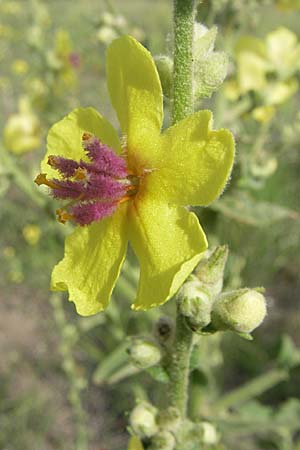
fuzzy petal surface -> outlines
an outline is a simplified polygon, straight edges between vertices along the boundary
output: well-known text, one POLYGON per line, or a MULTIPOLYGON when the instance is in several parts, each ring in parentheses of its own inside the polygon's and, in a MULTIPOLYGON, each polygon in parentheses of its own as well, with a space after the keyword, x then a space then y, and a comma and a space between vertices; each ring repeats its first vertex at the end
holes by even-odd
POLYGON ((136 310, 145 310, 162 304, 174 295, 199 261, 207 246, 206 238, 196 216, 182 207, 170 206, 148 194, 144 194, 142 200, 136 199, 129 210, 129 238, 133 248, 139 260, 141 270, 138 289, 137 298, 132 308, 136 310))
POLYGON ((112 104, 116 111, 121 127, 122 132, 126 137, 128 154, 130 163, 130 158, 141 158, 146 161, 151 160, 152 154, 158 152, 155 143, 158 137, 162 123, 163 113, 163 97, 161 85, 158 73, 154 62, 150 52, 131 36, 126 35, 114 40, 107 50, 107 80, 112 104))
POLYGON ((77 227, 73 233, 66 238, 64 259, 55 266, 52 275, 51 286, 52 290, 59 291, 69 290, 69 300, 75 303, 77 311, 80 315, 87 316, 94 314, 106 308, 109 302, 113 288, 118 277, 125 256, 127 244, 127 235, 125 219, 126 205, 121 205, 113 216, 109 217, 85 227, 77 227))
POLYGON ((208 205, 221 194, 230 175, 234 159, 235 144, 232 134, 227 129, 221 129, 217 131, 212 130, 212 113, 208 111, 200 111, 188 117, 165 131, 161 138, 161 160, 158 170, 154 171, 149 182, 157 196, 172 204, 183 205, 208 205))
POLYGON ((87 159, 82 144, 82 136, 84 132, 88 132, 96 136, 102 142, 107 145, 118 153, 120 153, 121 149, 118 135, 116 131, 108 121, 93 108, 79 108, 74 110, 61 120, 53 125, 48 133, 47 142, 47 152, 41 164, 42 172, 47 174, 50 178, 57 176, 57 171, 51 168, 47 163, 49 155, 55 155, 76 160, 87 159))

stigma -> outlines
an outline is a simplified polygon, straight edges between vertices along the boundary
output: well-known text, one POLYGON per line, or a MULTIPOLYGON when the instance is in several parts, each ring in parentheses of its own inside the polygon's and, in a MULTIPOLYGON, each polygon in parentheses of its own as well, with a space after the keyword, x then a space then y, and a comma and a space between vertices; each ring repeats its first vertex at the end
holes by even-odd
POLYGON ((128 171, 125 158, 118 155, 110 148, 93 135, 85 132, 82 137, 82 145, 87 157, 86 160, 75 161, 75 160, 54 155, 50 155, 47 162, 58 174, 57 178, 48 179, 46 173, 41 173, 35 178, 36 185, 45 185, 50 188, 51 195, 57 199, 68 201, 64 208, 59 208, 56 212, 58 221, 62 223, 72 221, 82 226, 102 219, 113 214, 121 203, 131 200, 138 193, 140 178, 128 171))

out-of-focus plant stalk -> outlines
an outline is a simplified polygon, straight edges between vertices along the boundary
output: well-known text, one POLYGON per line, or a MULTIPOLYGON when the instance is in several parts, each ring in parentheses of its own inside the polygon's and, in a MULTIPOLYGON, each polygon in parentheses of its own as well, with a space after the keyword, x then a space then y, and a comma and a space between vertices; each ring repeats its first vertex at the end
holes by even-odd
POLYGON ((81 393, 85 386, 85 379, 77 373, 75 362, 72 353, 72 346, 78 337, 75 326, 68 324, 66 320, 62 304, 62 299, 59 294, 55 294, 49 299, 53 307, 55 321, 59 331, 61 339, 60 344, 60 352, 63 359, 63 368, 69 383, 69 400, 72 407, 75 418, 76 433, 75 438, 75 450, 88 450, 88 444, 87 419, 81 398, 81 393))
POLYGON ((227 409, 234 406, 244 403, 256 397, 275 386, 280 382, 286 380, 288 377, 288 372, 283 369, 273 369, 257 377, 253 380, 236 389, 235 389, 222 397, 215 403, 214 408, 215 411, 223 409, 227 409))

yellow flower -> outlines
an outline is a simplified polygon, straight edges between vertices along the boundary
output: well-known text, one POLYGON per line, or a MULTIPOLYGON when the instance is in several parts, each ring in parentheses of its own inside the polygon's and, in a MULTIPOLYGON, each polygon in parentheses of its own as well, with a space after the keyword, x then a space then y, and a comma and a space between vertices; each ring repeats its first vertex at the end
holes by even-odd
POLYGON ((26 98, 22 98, 19 103, 19 112, 10 116, 9 117, 4 129, 4 143, 7 150, 17 154, 22 154, 37 149, 41 143, 41 126, 39 120, 36 115, 32 112, 30 104, 26 98))
POLYGON ((28 224, 23 228, 22 233, 25 240, 29 245, 34 246, 39 242, 41 235, 41 230, 39 226, 32 224, 28 224))
POLYGON ((240 37, 236 45, 235 49, 237 68, 237 74, 236 79, 230 81, 226 86, 225 95, 233 101, 237 99, 239 95, 243 95, 250 91, 257 92, 263 104, 269 106, 276 106, 281 104, 288 100, 298 89, 298 82, 295 76, 300 67, 299 63, 300 59, 300 46, 296 34, 284 27, 280 27, 267 34, 265 40, 260 39, 253 36, 244 36, 240 37))
POLYGON ((29 68, 28 65, 28 64, 25 60, 21 59, 17 59, 13 61, 11 68, 14 73, 21 75, 23 75, 27 73, 29 68))
MULTIPOLYGON (((139 260, 141 270, 137 296, 133 306, 134 310, 145 310, 162 304, 173 296, 198 263, 207 246, 206 238, 195 214, 187 210, 185 205, 208 205, 221 194, 231 171, 234 155, 234 142, 231 133, 225 129, 212 131, 212 114, 208 111, 197 112, 161 133, 163 117, 163 96, 159 77, 153 60, 149 52, 131 36, 123 36, 112 43, 107 51, 107 76, 109 93, 120 123, 122 134, 121 141, 117 133, 107 120, 92 108, 78 108, 52 127, 49 133, 47 153, 42 163, 42 173, 37 178, 38 184, 46 184, 52 188, 53 194, 60 198, 67 198, 68 193, 73 199, 71 209, 59 211, 60 219, 64 221, 76 217, 78 223, 89 225, 79 226, 66 240, 64 259, 54 268, 52 276, 52 290, 69 290, 70 300, 74 301, 78 312, 83 315, 90 315, 104 309, 107 305, 124 260, 128 240, 139 260), (106 199, 97 198, 91 202, 92 192, 101 190, 100 180, 114 184, 118 183, 126 188, 126 193, 113 203, 106 199), (112 173, 103 169, 104 179, 96 166, 103 150, 108 165, 113 162, 126 164, 126 175, 121 181, 113 178, 112 173), (95 219, 96 208, 107 208, 109 203, 111 211, 99 220, 95 219), (82 191, 78 197, 74 196, 74 187, 82 191), (86 217, 79 213, 89 209, 86 217), (55 169, 61 170, 59 179, 55 169), (92 154, 96 147, 100 153, 92 154)), ((106 186, 105 196, 110 192, 106 186)))

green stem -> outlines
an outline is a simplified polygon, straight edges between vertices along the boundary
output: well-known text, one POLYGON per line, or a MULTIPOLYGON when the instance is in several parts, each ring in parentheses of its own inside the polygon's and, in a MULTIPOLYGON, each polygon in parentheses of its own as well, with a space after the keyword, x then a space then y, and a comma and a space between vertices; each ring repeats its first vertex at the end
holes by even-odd
POLYGON ((273 369, 260 376, 238 388, 230 392, 221 398, 214 406, 214 411, 222 409, 227 409, 230 407, 236 406, 254 398, 288 378, 288 372, 282 369, 273 369))
POLYGON ((193 112, 193 34, 195 14, 195 0, 174 0, 174 61, 173 84, 173 103, 172 120, 173 124, 181 120, 193 112))
MULTIPOLYGON (((172 122, 174 124, 183 119, 193 112, 193 34, 195 15, 195 0, 174 0, 174 61, 173 84, 173 101, 172 122)), ((169 387, 169 392, 170 404, 178 409, 183 419, 186 415, 188 398, 189 368, 192 345, 193 335, 191 330, 186 327, 184 318, 180 313, 178 308, 177 315, 174 345, 168 366, 168 370, 170 378, 169 387)))
POLYGON ((45 207, 46 201, 42 194, 37 191, 33 182, 27 174, 20 168, 16 159, 11 156, 7 150, 1 148, 1 158, 5 167, 8 173, 19 188, 23 192, 37 205, 41 207, 45 207))
POLYGON ((191 352, 192 348, 193 334, 191 330, 186 326, 184 317, 180 313, 178 309, 177 314, 175 336, 174 341, 174 345, 172 349, 171 359, 169 365, 168 370, 170 378, 169 387, 169 392, 170 404, 178 409, 183 419, 186 415, 187 411, 189 376, 189 369, 191 352))

